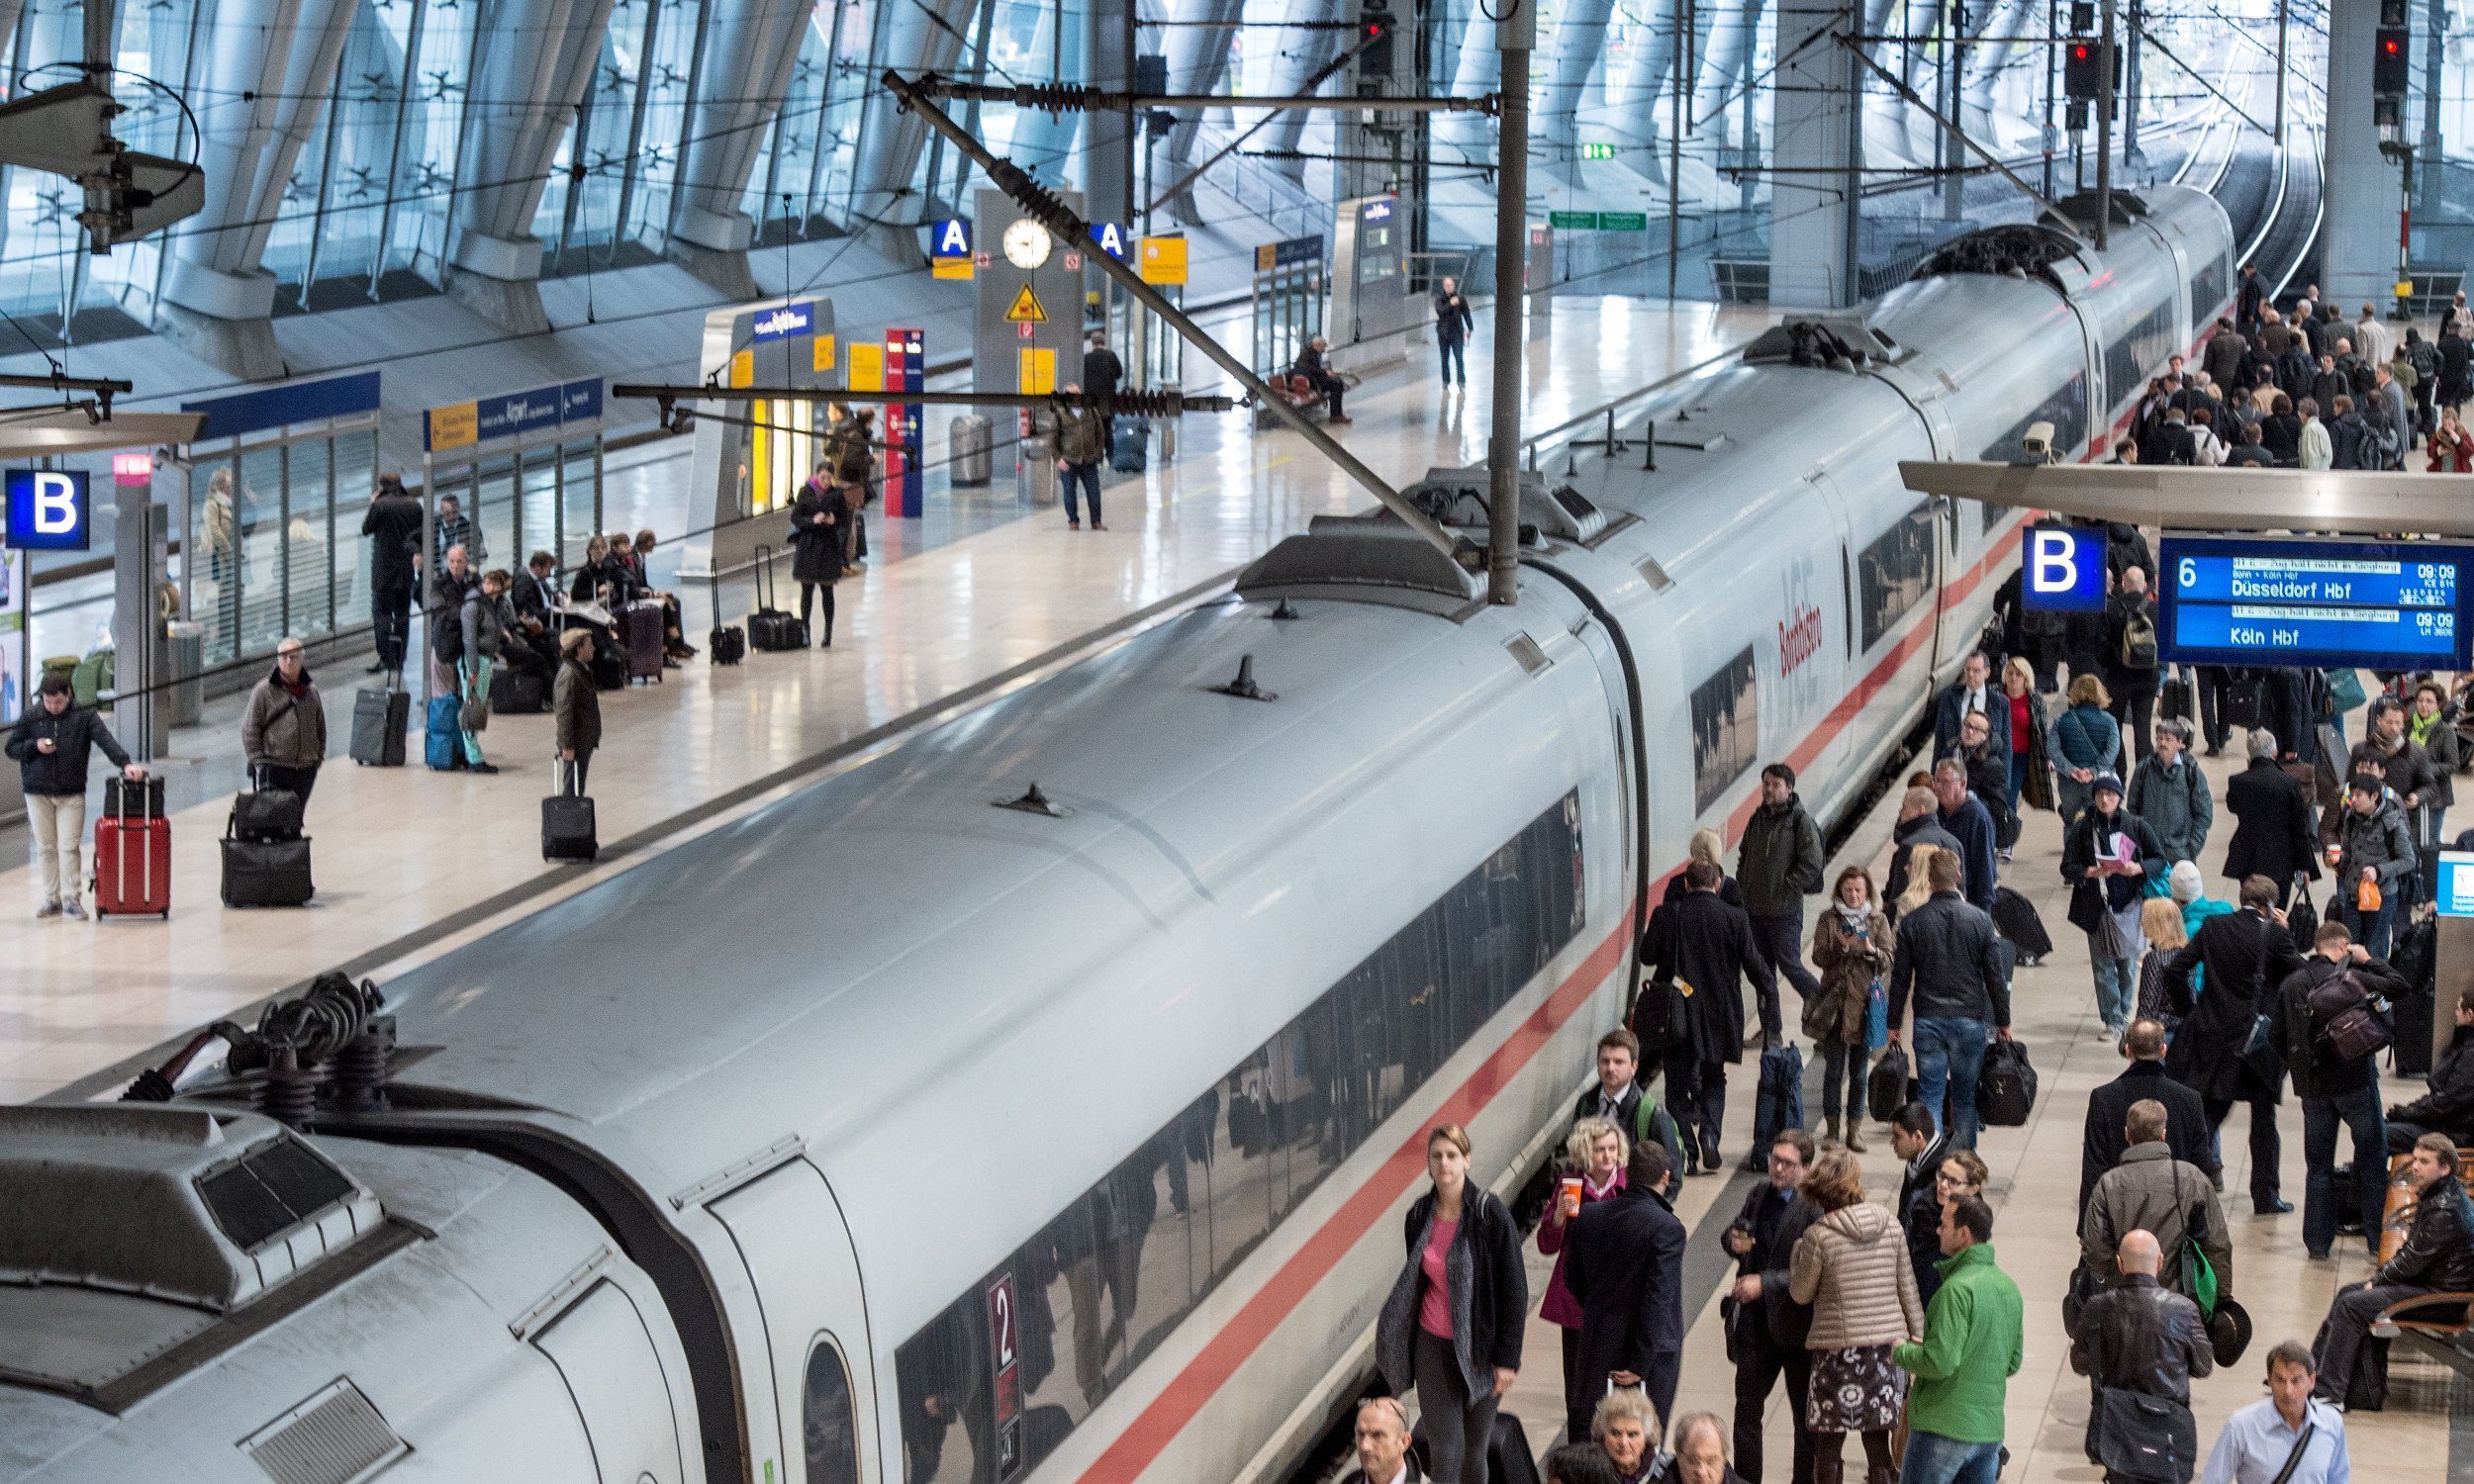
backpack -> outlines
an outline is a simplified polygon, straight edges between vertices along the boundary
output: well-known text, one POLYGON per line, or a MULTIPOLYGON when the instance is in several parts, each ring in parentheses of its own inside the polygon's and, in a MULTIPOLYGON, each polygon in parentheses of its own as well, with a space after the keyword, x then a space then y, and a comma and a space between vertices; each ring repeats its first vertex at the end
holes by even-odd
POLYGON ((2129 609, 2126 616, 2119 657, 2124 668, 2134 670, 2155 670, 2158 663, 2157 637, 2153 619, 2144 603, 2129 609))
POLYGON ((2297 402, 2309 395, 2315 376, 2315 366, 2312 356, 2298 344, 2289 344, 2276 363, 2275 379, 2280 390, 2297 402))
POLYGON ((2371 996, 2350 969, 2341 967, 2337 973, 2306 991, 2305 1004, 2313 1041, 2340 1060, 2351 1061, 2372 1056, 2393 1042, 2393 1033, 2378 1012, 2371 996))

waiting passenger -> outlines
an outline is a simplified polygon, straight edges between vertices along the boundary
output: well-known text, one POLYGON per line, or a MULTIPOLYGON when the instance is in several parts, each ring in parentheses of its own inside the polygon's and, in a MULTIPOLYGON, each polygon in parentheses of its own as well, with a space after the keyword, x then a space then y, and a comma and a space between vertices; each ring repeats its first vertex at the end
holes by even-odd
MULTIPOLYGON (((2373 1319, 2391 1306, 2429 1293, 2474 1290, 2474 1208, 2458 1178, 2456 1149, 2447 1135, 2432 1133, 2418 1139, 2404 1174, 2414 1191, 2412 1223, 2397 1253, 2361 1285, 2341 1288, 2331 1305, 2319 1345, 2315 1394, 2322 1400, 2351 1410, 2382 1410, 2386 1385, 2384 1357, 2364 1345, 2373 1319), (2356 1369, 2367 1361, 2375 1368, 2359 1378, 2356 1369)), ((2446 1321, 2463 1317, 2463 1308, 2434 1307, 2417 1312, 2420 1319, 2446 1321)))
POLYGON ((1967 714, 1985 714, 1994 734, 2007 744, 2009 732, 2009 713, 1993 681, 1991 658, 1981 649, 1970 651, 1963 661, 1961 675, 1941 693, 1936 701, 1934 729, 1935 757, 1949 755, 1958 746, 1961 723, 1967 714))
POLYGON ((2188 466, 2196 463, 2196 445, 2189 427, 2189 417, 2182 407, 2168 407, 2141 443, 2138 461, 2143 465, 2173 465, 2188 466))
MULTIPOLYGON (((2219 1176, 2210 1151, 2204 1102, 2196 1091, 2172 1079, 2163 1067, 2169 1039, 2163 1021, 2144 1016, 2134 1021, 2120 1043, 2121 1054, 2131 1064, 2120 1075, 2090 1091, 2084 1123, 2080 1180, 2076 1206, 2083 1214, 2100 1179, 2119 1164, 2127 1145, 2126 1126, 2131 1105, 2143 1100, 2155 1101, 2166 1109, 2167 1144, 2172 1156, 2209 1172, 2213 1181, 2219 1176)), ((2177 915, 2166 901, 2162 906, 2162 926, 2178 936, 2182 929, 2177 915)), ((2159 943, 2149 957, 2160 969, 2172 952, 2159 943)))
MULTIPOLYGON (((1807 1000, 1820 994, 1820 984, 1801 960, 1803 896, 1820 892, 1826 855, 1818 828, 1795 792, 1795 773, 1787 764, 1773 762, 1761 769, 1759 804, 1746 824, 1739 848, 1738 877, 1756 947, 1774 978, 1783 974, 1807 1000)), ((1783 1039, 1782 1013, 1774 989, 1760 998, 1759 1011, 1765 1040, 1772 1045, 1783 1039)))
POLYGON ((571 582, 569 598, 577 603, 600 603, 614 613, 629 597, 631 581, 628 565, 614 558, 612 540, 602 533, 588 538, 584 561, 571 582))
POLYGON ((2297 404, 2296 412, 2301 421, 2298 443, 2298 465, 2305 470, 2324 470, 2331 467, 2334 451, 2330 429, 2320 417, 2322 404, 2316 398, 2306 397, 2297 404))
POLYGON ((1565 1280, 1564 1243, 1571 1223, 1589 1205, 1612 1198, 1624 1188, 1631 1145, 1621 1126, 1606 1117, 1592 1116, 1579 1119, 1566 1143, 1555 1194, 1537 1231, 1538 1252, 1557 1257, 1540 1310, 1540 1318, 1560 1328, 1568 1438, 1584 1436, 1599 1390, 1578 1366, 1583 1311, 1565 1280), (1576 1200, 1570 1188, 1578 1185, 1576 1200))
POLYGON ((1998 888, 1997 857, 2000 846, 2000 828, 1993 815, 1969 786, 1966 765, 1958 758, 1945 758, 1934 766, 1933 785, 1941 826, 1959 842, 1960 893, 1971 904, 1989 914, 1998 888))
POLYGON ((1920 846, 1947 851, 1955 858, 1959 853, 1959 842, 1940 822, 1938 800, 1931 788, 1929 772, 1924 784, 1911 784, 1902 795, 1891 845, 1892 855, 1885 886, 1885 909, 1894 919, 1907 909, 1906 899, 1911 883, 1923 881, 1923 873, 1917 869, 1916 852, 1920 846))
POLYGON ((2426 1081, 2427 1090, 2422 1097, 2386 1109, 2384 1125, 2390 1155, 2407 1154, 2424 1134, 2438 1132, 2460 1146, 2474 1143, 2474 985, 2459 990, 2454 1007, 2454 1027, 2449 1044, 2442 1050, 2426 1081))
POLYGON ((2278 467, 2300 467, 2302 442, 2304 433, 2304 419, 2292 399, 2280 390, 2274 397, 2270 412, 2260 422, 2260 440, 2278 467))
POLYGON ((1810 1387, 1810 1353, 1802 1342, 1813 1315, 1809 1306, 1796 1302, 1791 1291, 1791 1261, 1799 1243, 1821 1212, 1798 1191, 1817 1155, 1813 1139, 1800 1129, 1787 1129, 1772 1140, 1765 1162, 1766 1180, 1755 1186, 1721 1241, 1737 1263, 1737 1274, 1722 1306, 1728 1357, 1736 1367, 1734 1430, 1737 1456, 1751 1484, 1760 1484, 1764 1464, 1763 1419, 1770 1393, 1784 1379, 1793 1430, 1792 1478, 1799 1484, 1813 1484, 1813 1439, 1805 1424, 1804 1402, 1810 1387))
POLYGON ((1487 1452, 1494 1417, 1519 1368, 1528 1297, 1519 1226, 1501 1200, 1469 1178, 1470 1139, 1457 1124, 1438 1125, 1427 1138, 1427 1160, 1432 1186, 1407 1211, 1405 1230, 1409 1259, 1382 1307, 1378 1330, 1379 1362, 1396 1393, 1415 1384, 1428 1432, 1429 1459, 1436 1484, 1487 1484, 1487 1452))
POLYGON ((1889 1119, 1891 1150, 1902 1167, 1901 1185, 1894 1208, 1904 1232, 1919 1294, 1929 1302, 1929 1287, 1936 1277, 1933 1270, 1940 1257, 1939 1242, 1940 1212, 1939 1173, 1951 1151, 1938 1111, 1920 1102, 1910 1102, 1897 1109, 1889 1119))
POLYGON ((1951 759, 1962 767, 1965 790, 1992 820, 1997 862, 2009 860, 2020 826, 2008 794, 2013 759, 1992 737, 1986 716, 1972 713, 1962 724, 1960 746, 1951 759))
POLYGON ((792 513, 794 556, 793 576, 801 588, 800 618, 808 624, 814 600, 821 595, 822 618, 819 647, 830 648, 835 612, 834 586, 844 573, 846 552, 843 527, 852 514, 851 494, 855 481, 846 477, 866 456, 863 450, 846 450, 838 467, 820 466, 806 483, 792 513))
POLYGON ((2334 892, 2330 917, 2349 923, 2355 937, 2374 957, 2387 957, 2396 921, 2403 915, 2401 898, 2420 861, 2401 803, 2378 776, 2366 770, 2357 771, 2350 781, 2338 838, 2334 892))
POLYGON ((681 668, 681 662, 695 657, 698 651, 686 641, 682 624, 680 601, 675 594, 652 589, 649 573, 650 562, 657 545, 656 533, 648 527, 635 533, 632 552, 634 565, 649 599, 660 602, 663 611, 665 668, 681 668))
POLYGON ((2356 408, 2354 399, 2349 395, 2337 395, 2330 403, 2333 413, 2329 429, 2331 445, 2330 468, 2336 470, 2358 470, 2363 468, 2371 429, 2356 408))
POLYGON ((559 602, 554 576, 556 560, 552 552, 536 550, 527 559, 525 570, 516 576, 510 595, 510 605, 525 638, 549 657, 556 654, 555 630, 559 627, 559 602))
POLYGON ((1679 1138, 1672 1118, 1641 1081, 1642 1046, 1634 1032, 1620 1026, 1602 1035, 1597 1044, 1595 1065, 1599 1083, 1582 1093, 1574 1109, 1574 1129, 1592 1117, 1606 1120, 1623 1133, 1628 1151, 1630 1144, 1652 1139, 1665 1148, 1674 1163, 1681 1162, 1679 1138))
POLYGON ((479 734, 486 729, 490 713, 489 692, 494 671, 500 663, 512 619, 504 599, 511 581, 504 569, 492 569, 466 595, 461 611, 462 649, 459 664, 459 690, 463 699, 460 715, 461 738, 469 771, 487 775, 499 771, 484 759, 479 734))
POLYGON ((2118 776, 2107 771, 2092 780, 2090 807, 2066 829, 2060 871, 2062 881, 2071 893, 2067 920, 2086 935, 2094 979, 2096 1002, 2108 1039, 2119 1039, 2135 1011, 2136 969, 2141 950, 2140 911, 2147 880, 2164 881, 2169 868, 2152 828, 2123 807, 2123 786, 2118 776))
POLYGON ((1666 1477, 1675 1484, 1745 1484, 1726 1457, 1724 1424, 1716 1414, 1704 1411, 1686 1415, 1677 1421, 1669 1433, 1671 1467, 1666 1477))
POLYGON ((1442 361, 1442 381, 1447 388, 1457 383, 1465 388, 1467 384, 1465 345, 1474 328, 1474 317, 1455 277, 1445 276, 1433 297, 1437 339, 1442 361))
POLYGON ((2331 1034, 2333 1019, 2358 1007, 2376 1016, 2378 1002, 2398 1003, 2411 992, 2407 981, 2389 964, 2355 943, 2342 921, 2323 922, 2306 965, 2285 979, 2267 1006, 2271 1043, 2281 1051, 2303 1111, 2306 1181, 2302 1232, 2307 1256, 2326 1259, 2342 1223, 2368 1235, 2376 1255, 2389 1151, 2378 1091, 2377 1047, 2346 1047, 2331 1034), (2335 1148, 2339 1122, 2348 1130, 2352 1149, 2350 1190, 2337 1189, 2335 1148))
POLYGON ((424 606, 430 663, 430 694, 461 693, 459 674, 464 648, 461 615, 466 596, 476 585, 464 546, 448 546, 440 569, 431 576, 424 606))
POLYGON ((1872 987, 1886 974, 1893 957, 1894 928, 1876 901, 1872 880, 1863 866, 1850 865, 1839 874, 1831 903, 1819 914, 1812 940, 1812 960, 1821 973, 1818 993, 1805 998, 1801 1022, 1823 1064, 1822 1106, 1825 1139, 1843 1140, 1852 1151, 1863 1152, 1868 1010, 1872 987))
MULTIPOLYGON (((1910 1207, 1910 1218, 1922 1216, 1927 1259, 1917 1270, 1918 1292, 1929 1308, 1942 1283, 1940 1234, 1948 1208, 1961 1198, 1981 1199, 1989 1181, 1989 1167, 1975 1150, 1949 1151, 1936 1166, 1928 1203, 1921 1213, 1910 1207)), ((1907 1223, 1912 1251, 1917 1223, 1907 1223)))
POLYGON ((2105 617, 2105 648, 2102 673, 2114 703, 2114 714, 2123 724, 2123 746, 2138 759, 2146 756, 2155 703, 2162 682, 2156 608, 2149 592, 2147 573, 2153 569, 2141 561, 2121 569, 2115 594, 2108 602, 2105 617))
MULTIPOLYGON (((1687 866, 1692 861, 1705 861, 1721 871, 1720 898, 1729 905, 1742 909, 1744 899, 1736 879, 1725 874, 1723 837, 1715 830, 1704 828, 1694 831, 1687 839, 1687 866)), ((1679 902, 1687 893, 1688 889, 1683 871, 1677 871, 1667 879, 1662 897, 1662 905, 1679 902)))
POLYGON ((469 562, 477 563, 488 557, 485 537, 473 520, 461 512, 459 498, 452 494, 440 494, 436 501, 433 547, 437 562, 442 566, 451 547, 463 547, 469 562))
POLYGON ((1399 1401, 1389 1397, 1376 1397, 1359 1404, 1354 1433, 1357 1468, 1344 1477, 1341 1484, 1421 1484, 1424 1478, 1410 1450, 1411 1430, 1399 1401))
POLYGON ((1329 347, 1326 339, 1319 335, 1311 338, 1296 357, 1292 370, 1294 375, 1303 377, 1314 390, 1325 398, 1328 410, 1327 421, 1337 425, 1352 421, 1343 414, 1344 381, 1328 366, 1327 355, 1329 347))
POLYGON ((1842 1484, 1844 1435, 1861 1434, 1869 1484, 1888 1484, 1895 1474, 1890 1433, 1903 1421, 1906 1379, 1891 1358, 1895 1346, 1924 1338, 1925 1314, 1899 1226, 1883 1208, 1864 1200, 1860 1166, 1852 1152, 1834 1148, 1819 1155, 1802 1192, 1822 1213, 1797 1243, 1791 1260, 1790 1292, 1796 1301, 1813 1305, 1813 1320, 1805 1343, 1813 1360, 1804 1420, 1814 1436, 1815 1484, 1842 1484))
POLYGON ((2057 804, 2065 829, 2086 809, 2095 778, 2116 769, 2123 753, 2120 725, 2111 712, 2111 696, 2101 680, 2093 674, 2075 674, 2066 693, 2067 706, 2055 717, 2047 733, 2047 750, 2055 769, 2057 804))
POLYGON ((2237 439, 2226 452, 2224 462, 2227 467, 2239 468, 2270 467, 2276 461, 2262 441, 2264 429, 2260 421, 2251 421, 2241 426, 2237 439))
POLYGON ((1595 1404, 1588 1433, 1619 1484, 1645 1484, 1660 1476, 1663 1461, 1658 1446, 1660 1428, 1650 1402, 1638 1389, 1620 1388, 1607 1390, 1595 1404))
POLYGON ((2194 729, 2182 717, 2155 721, 2151 731, 2152 752, 2134 770, 2126 799, 2131 812, 2149 824, 2167 861, 2187 864, 2199 860, 2214 821, 2214 801, 2209 785, 2197 759, 2188 754, 2194 729))
POLYGON ((2211 405, 2192 408, 2188 416, 2189 436, 2193 447, 2193 465, 2199 467, 2220 467, 2226 462, 2227 445, 2216 429, 2217 405, 2212 394, 2209 400, 2211 405))
POLYGON ((47 673, 38 685, 38 699, 14 725, 5 744, 5 755, 20 764, 22 789, 36 846, 37 918, 86 916, 79 894, 84 879, 81 860, 90 752, 98 747, 133 782, 146 774, 121 747, 94 707, 75 704, 69 675, 55 671, 47 673))
POLYGON ((368 673, 401 672, 406 661, 410 610, 416 597, 423 514, 420 501, 404 489, 399 475, 391 471, 381 475, 360 529, 370 540, 371 618, 377 653, 368 673))
POLYGON ((305 664, 305 647, 299 638, 287 635, 277 643, 273 670, 252 689, 241 721, 241 738, 244 756, 256 787, 292 791, 307 805, 327 751, 328 735, 322 697, 305 664))
POLYGON ((1584 1314, 1575 1367, 1590 1394, 1638 1386, 1661 1415, 1670 1412, 1678 1381, 1684 1329, 1680 1297, 1686 1237, 1667 1194, 1673 1176, 1664 1150, 1654 1144, 1636 1144, 1629 1157, 1625 1188, 1616 1197, 1585 1210, 1567 1236, 1566 1281, 1584 1314))
POLYGON ((2455 406, 2440 409, 2437 427, 2427 442, 2426 473, 2474 473, 2474 435, 2461 422, 2455 406))
POLYGON ((565 631, 560 638, 562 657, 553 685, 552 703, 557 758, 564 767, 573 794, 585 795, 592 757, 603 736, 597 686, 591 669, 596 645, 591 630, 582 627, 565 631))
MULTIPOLYGON (((1104 424, 1098 414, 1070 402, 1060 402, 1052 411, 1053 423, 1049 438, 1070 529, 1079 530, 1082 524, 1078 503, 1078 490, 1088 499, 1094 531, 1103 530, 1099 471, 1107 455, 1104 424)), ((1081 389, 1078 383, 1068 383, 1064 390, 1068 395, 1078 395, 1081 389)))

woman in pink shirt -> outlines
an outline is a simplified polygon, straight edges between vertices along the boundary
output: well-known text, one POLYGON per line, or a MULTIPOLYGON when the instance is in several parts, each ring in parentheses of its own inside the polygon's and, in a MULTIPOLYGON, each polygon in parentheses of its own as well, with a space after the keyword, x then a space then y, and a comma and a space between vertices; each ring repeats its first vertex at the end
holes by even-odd
POLYGON ((1486 1484, 1488 1443, 1496 1409, 1519 1367, 1528 1295, 1519 1229, 1505 1203, 1470 1177, 1471 1139, 1459 1125, 1446 1123, 1431 1131, 1426 1146, 1431 1188, 1409 1206, 1404 1226, 1407 1261, 1387 1297, 1378 1324, 1378 1363, 1396 1393, 1415 1386, 1427 1432, 1430 1479, 1436 1484, 1486 1484))
POLYGON ((1578 1179, 1581 1206, 1611 1197, 1625 1187, 1629 1145, 1620 1127, 1605 1118, 1591 1117, 1577 1120, 1566 1146, 1566 1164, 1536 1238, 1539 1252, 1557 1256, 1540 1316, 1560 1328, 1570 1438, 1587 1438, 1597 1399, 1576 1375, 1582 1309, 1566 1284, 1562 1252, 1571 1216, 1567 1214, 1562 1182, 1564 1178, 1578 1179))

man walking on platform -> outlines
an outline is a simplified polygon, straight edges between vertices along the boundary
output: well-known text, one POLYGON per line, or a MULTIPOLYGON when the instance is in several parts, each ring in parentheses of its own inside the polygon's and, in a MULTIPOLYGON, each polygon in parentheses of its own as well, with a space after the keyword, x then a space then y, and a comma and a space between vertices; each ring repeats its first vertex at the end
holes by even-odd
POLYGON ((1685 870, 1686 894, 1654 914, 1640 956, 1654 976, 1645 992, 1674 995, 1670 1020, 1676 1039, 1665 1058, 1669 1103, 1683 1141, 1687 1170, 1716 1174, 1722 1167, 1719 1144, 1724 1113, 1726 1066, 1742 1062, 1744 1014, 1740 984, 1749 977, 1762 1003, 1774 1006, 1775 980, 1757 945, 1747 914, 1719 897, 1723 874, 1715 863, 1696 860, 1685 870))
POLYGON ((2269 1009, 2273 990, 2303 966, 2281 913, 2275 909, 2278 885, 2264 877, 2251 876, 2240 883, 2240 911, 2208 919, 2188 944, 2175 952, 2164 967, 2168 995, 2187 1014, 2165 1058, 2168 1074, 2201 1094, 2212 1129, 2219 1130, 2235 1105, 2248 1103, 2251 1195, 2254 1212, 2265 1216, 2293 1210, 2279 1193, 2278 1166, 2281 1144, 2276 1122, 2278 1084, 2248 1055, 2257 1015, 2269 1009), (2192 988, 2193 972, 2205 966, 2204 994, 2192 988))
POLYGON ((1773 977, 1783 974, 1807 1000, 1819 998, 1820 982, 1801 961, 1803 896, 1821 891, 1825 856, 1819 830, 1794 790, 1795 776, 1788 764, 1772 763, 1761 771, 1759 805, 1748 822, 1740 845, 1737 878, 1758 950, 1773 976, 1772 988, 1760 995, 1760 1016, 1765 1041, 1774 1045, 1783 1038, 1782 1017, 1773 977))
POLYGON ((1975 1096, 1989 1026, 1999 1039, 2011 1039, 2009 993, 1990 916, 1959 898, 1957 858, 1937 851, 1926 868, 1933 897, 1901 919, 1888 991, 1889 1043, 1896 1046, 1913 990, 1919 1099, 1929 1110, 1938 1110, 1952 1149, 1973 1149, 1978 1125, 1975 1096))
POLYGON ((2116 1286, 2089 1299, 2071 1346, 2071 1367, 2091 1381, 2092 1407, 2084 1450, 2091 1461, 2106 1467, 2107 1484, 2141 1484, 2144 1476, 2116 1469, 2111 1461, 2136 1456, 2142 1441, 2169 1444, 2177 1484, 2188 1480, 2196 1465, 2196 1424, 2190 1413, 2190 1380, 2211 1374, 2216 1360, 2211 1341, 2197 1304, 2157 1283, 2162 1255, 2154 1235, 2135 1230, 2124 1238, 2117 1256, 2121 1276, 2116 1286), (2125 1393, 2163 1405, 2164 1416, 2135 1402, 2109 1401, 2109 1394, 2125 1393))
POLYGON ((1442 381, 1447 388, 1457 383, 1464 388, 1467 384, 1465 349, 1467 340, 1474 331, 1474 316, 1456 278, 1447 276, 1434 296, 1437 340, 1442 362, 1442 381))
POLYGON ((1624 1189, 1612 1198, 1585 1205, 1565 1237, 1565 1284, 1581 1306, 1583 1317, 1576 1366, 1590 1393, 1601 1395, 1611 1387, 1642 1386, 1664 1423, 1670 1415, 1678 1382, 1683 1334, 1681 1283, 1686 1236, 1665 1194, 1671 1177, 1665 1151, 1653 1142, 1636 1145, 1629 1156, 1624 1189))
POLYGON ((1770 1393, 1784 1377, 1793 1431, 1793 1484, 1812 1484, 1814 1448, 1803 1404, 1811 1376, 1811 1353, 1803 1345, 1812 1320, 1811 1306, 1795 1304, 1789 1291, 1790 1263, 1797 1242, 1822 1213, 1797 1191, 1813 1160, 1815 1143, 1803 1130, 1782 1131, 1767 1153, 1767 1179, 1753 1190, 1723 1239, 1727 1251, 1738 1259, 1738 1276, 1722 1305, 1728 1353, 1736 1368, 1734 1436, 1737 1469, 1747 1484, 1762 1484, 1763 1419, 1770 1393))

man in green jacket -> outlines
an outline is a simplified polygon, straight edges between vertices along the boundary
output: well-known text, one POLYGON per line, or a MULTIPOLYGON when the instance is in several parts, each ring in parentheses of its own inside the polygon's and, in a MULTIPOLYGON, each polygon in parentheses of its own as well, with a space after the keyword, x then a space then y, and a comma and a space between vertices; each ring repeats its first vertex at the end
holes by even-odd
POLYGON ((1942 1284, 1928 1307, 1924 1342, 1896 1345, 1892 1361, 1915 1377, 1908 1408, 1910 1435, 1900 1484, 1998 1484, 2007 1381, 2023 1364, 2023 1303, 2018 1285, 1995 1264, 1991 1210, 1980 1198, 1962 1195, 1946 1204, 1939 1230, 1942 1284))

